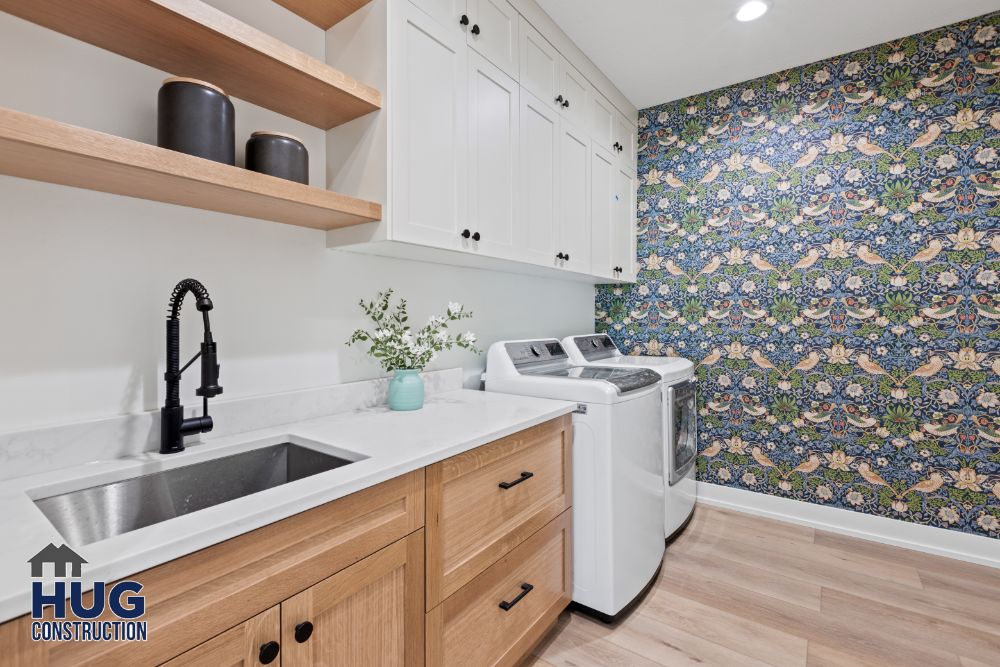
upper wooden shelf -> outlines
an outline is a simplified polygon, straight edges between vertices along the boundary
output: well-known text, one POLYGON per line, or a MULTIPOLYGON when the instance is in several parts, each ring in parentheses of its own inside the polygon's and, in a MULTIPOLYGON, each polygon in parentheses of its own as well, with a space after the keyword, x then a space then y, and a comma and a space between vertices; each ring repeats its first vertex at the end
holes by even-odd
POLYGON ((381 220, 381 205, 316 187, 312 187, 115 136, 50 120, 0 107, 0 173, 19 177, 273 221, 304 227, 326 230, 381 220))
POLYGON ((312 57, 198 0, 0 0, 0 10, 178 76, 194 77, 214 83, 231 95, 323 129, 329 129, 380 108, 382 102, 380 92, 312 57))
POLYGON ((372 0, 273 0, 278 4, 286 8, 322 29, 327 30, 368 3, 372 0))

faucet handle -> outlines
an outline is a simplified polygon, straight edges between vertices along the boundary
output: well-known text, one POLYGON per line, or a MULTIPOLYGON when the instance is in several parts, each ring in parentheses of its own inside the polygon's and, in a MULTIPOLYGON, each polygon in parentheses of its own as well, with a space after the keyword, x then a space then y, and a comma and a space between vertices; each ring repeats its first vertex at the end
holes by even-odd
POLYGON ((213 342, 203 342, 201 345, 201 385, 196 391, 196 395, 207 398, 215 397, 223 393, 223 387, 218 384, 221 365, 218 362, 217 347, 217 343, 213 342))

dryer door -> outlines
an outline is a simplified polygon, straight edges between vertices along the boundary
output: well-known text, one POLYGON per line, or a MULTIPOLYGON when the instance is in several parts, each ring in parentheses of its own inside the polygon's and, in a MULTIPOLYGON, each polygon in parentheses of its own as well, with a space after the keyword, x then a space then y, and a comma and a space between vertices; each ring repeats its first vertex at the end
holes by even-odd
POLYGON ((684 477, 695 463, 697 452, 697 404, 696 385, 692 379, 667 388, 669 411, 668 435, 670 444, 669 485, 674 485, 684 477))

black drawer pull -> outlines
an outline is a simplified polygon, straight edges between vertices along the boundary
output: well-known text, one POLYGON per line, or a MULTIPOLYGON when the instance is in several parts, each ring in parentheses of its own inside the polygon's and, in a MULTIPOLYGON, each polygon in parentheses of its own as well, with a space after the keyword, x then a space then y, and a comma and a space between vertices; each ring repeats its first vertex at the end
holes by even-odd
POLYGON ((520 477, 514 481, 510 482, 505 481, 498 484, 499 488, 504 489, 508 489, 521 483, 534 476, 532 472, 525 471, 521 473, 520 477))
POLYGON ((501 601, 498 606, 505 611, 508 611, 512 608, 528 594, 533 590, 533 586, 529 583, 522 583, 521 588, 521 592, 514 598, 510 601, 501 601))
POLYGON ((304 643, 311 637, 314 627, 312 623, 308 621, 306 621, 296 625, 294 631, 294 638, 297 643, 304 643))
POLYGON ((277 658, 280 651, 280 646, 278 642, 274 641, 270 641, 264 644, 259 647, 258 661, 262 664, 269 664, 277 658))

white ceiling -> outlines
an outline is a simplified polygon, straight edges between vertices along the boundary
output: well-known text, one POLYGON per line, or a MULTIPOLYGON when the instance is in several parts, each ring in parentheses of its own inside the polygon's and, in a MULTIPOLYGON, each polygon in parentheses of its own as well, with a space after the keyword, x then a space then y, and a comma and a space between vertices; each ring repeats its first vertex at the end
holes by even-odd
POLYGON ((539 0, 539 4, 629 99, 640 109, 809 63, 999 10, 1000 0, 771 0, 771 10, 756 22, 739 23, 733 18, 742 0, 539 0))

